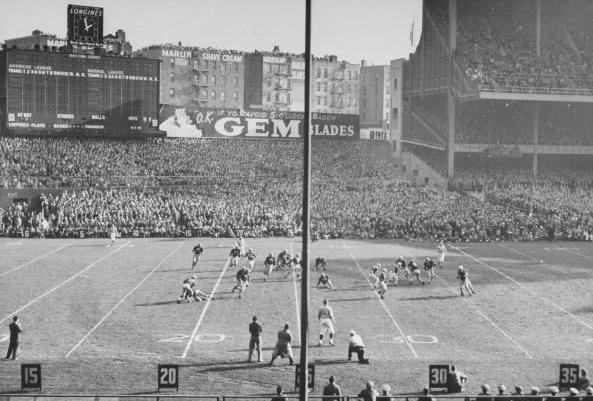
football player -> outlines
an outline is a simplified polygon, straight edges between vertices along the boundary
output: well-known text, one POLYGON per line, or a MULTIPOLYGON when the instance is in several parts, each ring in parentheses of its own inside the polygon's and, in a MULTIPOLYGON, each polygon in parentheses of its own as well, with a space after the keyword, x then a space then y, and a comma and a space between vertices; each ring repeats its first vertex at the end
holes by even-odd
POLYGON ((327 268, 327 263, 324 257, 322 256, 320 256, 316 258, 315 263, 315 269, 318 270, 325 271, 327 268))
POLYGON ((240 257, 243 258, 246 254, 246 245, 245 241, 242 236, 243 235, 239 235, 237 239, 237 245, 235 245, 239 248, 240 252, 240 257))
POLYGON ((378 279, 379 281, 377 287, 377 292, 380 296, 382 300, 383 299, 387 289, 387 281, 386 283, 387 277, 387 271, 385 268, 381 268, 378 274, 378 279))
POLYGON ((247 259, 249 271, 252 272, 254 271, 255 261, 256 255, 252 248, 249 248, 245 256, 247 259))
POLYGON ((236 283, 231 292, 232 293, 236 290, 240 291, 239 292, 239 299, 243 298, 242 297, 242 293, 247 286, 248 285, 249 277, 249 269, 245 266, 243 266, 237 271, 236 276, 236 283))
POLYGON ((229 265, 230 267, 234 267, 238 266, 239 263, 241 258, 241 252, 239 247, 237 246, 236 246, 231 249, 229 259, 229 265))
POLYGON ((443 241, 441 240, 438 246, 438 265, 442 271, 444 265, 445 259, 447 252, 446 247, 443 241))
POLYGON ((408 279, 410 284, 414 284, 413 283, 414 278, 423 285, 426 283, 420 278, 420 271, 419 267, 415 261, 410 261, 407 267, 409 272, 409 276, 408 279))
POLYGON ((458 272, 457 277, 459 281, 460 291, 460 295, 464 297, 464 289, 465 289, 468 295, 471 296, 476 293, 473 291, 473 287, 471 286, 471 282, 469 282, 469 273, 461 264, 458 268, 458 272))
POLYGON ((263 273, 264 275, 264 281, 267 281, 271 273, 274 269, 276 265, 276 261, 273 255, 273 253, 269 253, 264 262, 265 269, 263 273))
POLYGON ((373 291, 377 290, 379 287, 379 278, 376 274, 380 271, 381 265, 380 263, 377 264, 371 267, 368 278, 371 285, 373 291))
POLYGON ((425 271, 428 275, 428 284, 430 285, 434 278, 435 273, 434 271, 436 266, 435 265, 434 261, 430 258, 426 258, 424 262, 424 269, 425 271))
POLYGON ((283 249, 279 254, 277 260, 277 269, 279 270, 289 266, 291 259, 287 249, 283 249))
POLYGON ((326 273, 322 271, 319 278, 317 283, 317 287, 321 287, 325 288, 334 289, 333 285, 329 277, 326 273))
POLYGON ((115 224, 112 224, 110 228, 110 239, 111 241, 109 246, 112 247, 115 245, 115 241, 118 234, 117 227, 116 228, 115 224))
POLYGON ((289 270, 285 276, 285 278, 293 274, 296 280, 300 281, 301 280, 302 268, 300 254, 296 253, 294 257, 290 259, 289 264, 289 270))
POLYGON ((394 285, 397 285, 399 280, 399 273, 401 266, 397 261, 394 264, 393 269, 388 272, 388 280, 387 278, 388 283, 390 283, 394 285))
POLYGON ((197 243, 197 245, 193 247, 192 253, 193 253, 192 269, 196 268, 202 255, 204 251, 200 243, 197 243))

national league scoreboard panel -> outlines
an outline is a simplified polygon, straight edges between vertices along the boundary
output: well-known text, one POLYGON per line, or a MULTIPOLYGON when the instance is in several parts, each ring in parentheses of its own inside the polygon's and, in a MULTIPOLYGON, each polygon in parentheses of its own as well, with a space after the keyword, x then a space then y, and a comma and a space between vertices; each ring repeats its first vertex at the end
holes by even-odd
POLYGON ((9 49, 3 57, 6 100, 6 129, 11 134, 35 134, 67 132, 84 134, 89 133, 112 135, 158 134, 159 60, 70 53, 9 49))

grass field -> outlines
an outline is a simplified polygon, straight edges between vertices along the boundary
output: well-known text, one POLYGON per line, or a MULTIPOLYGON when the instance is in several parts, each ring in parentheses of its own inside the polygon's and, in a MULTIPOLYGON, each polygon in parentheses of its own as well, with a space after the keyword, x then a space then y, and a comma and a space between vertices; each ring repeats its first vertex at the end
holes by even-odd
MULTIPOLYGON (((182 279, 191 274, 191 250, 197 239, 120 239, 115 247, 107 247, 107 240, 0 240, 0 351, 6 352, 9 318, 18 313, 24 330, 18 362, 0 361, 0 393, 20 389, 20 363, 39 362, 43 365, 44 392, 119 393, 155 392, 157 363, 176 363, 180 365, 180 393, 269 395, 279 383, 292 391, 295 371, 284 359, 268 366, 277 331, 288 321, 297 340, 293 342, 297 362, 299 349, 300 284, 276 271, 269 282, 262 282, 262 260, 269 251, 276 255, 283 247, 300 253, 300 243, 290 239, 249 239, 246 244, 257 252, 256 272, 252 274, 252 283, 241 300, 231 292, 235 271, 224 267, 233 239, 202 239, 206 251, 197 272, 199 288, 218 297, 210 302, 176 304, 182 279), (246 363, 249 334, 247 328, 253 314, 258 316, 264 330, 264 364, 246 363)), ((319 275, 311 272, 309 343, 310 361, 316 364, 316 395, 332 373, 347 394, 356 394, 370 378, 380 385, 388 382, 396 394, 414 394, 428 382, 428 364, 452 363, 469 376, 468 393, 477 392, 481 383, 544 386, 558 382, 558 363, 565 362, 592 368, 593 356, 593 246, 588 243, 534 243, 465 244, 450 250, 445 268, 430 286, 410 285, 402 280, 397 287, 390 287, 383 301, 370 288, 366 273, 374 262, 390 265, 397 256, 422 258, 436 255, 436 244, 383 241, 332 241, 313 243, 310 256, 324 255, 329 261, 329 274, 336 288, 332 291, 313 288, 319 275), (326 296, 334 308, 337 322, 336 347, 318 347, 317 309, 326 296), (371 362, 368 366, 346 361, 348 333, 352 328, 363 336, 371 362), (456 265, 468 267, 477 295, 470 298, 457 296, 456 265)))

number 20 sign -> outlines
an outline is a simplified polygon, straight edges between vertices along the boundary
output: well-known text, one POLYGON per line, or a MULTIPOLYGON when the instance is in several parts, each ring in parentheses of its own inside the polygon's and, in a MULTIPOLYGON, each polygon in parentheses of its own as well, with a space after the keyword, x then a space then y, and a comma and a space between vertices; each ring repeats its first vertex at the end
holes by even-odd
POLYGON ((447 389, 448 385, 449 365, 429 365, 429 385, 430 389, 447 389))
POLYGON ((178 390, 178 365, 169 364, 165 365, 160 363, 158 366, 158 389, 174 389, 178 390))

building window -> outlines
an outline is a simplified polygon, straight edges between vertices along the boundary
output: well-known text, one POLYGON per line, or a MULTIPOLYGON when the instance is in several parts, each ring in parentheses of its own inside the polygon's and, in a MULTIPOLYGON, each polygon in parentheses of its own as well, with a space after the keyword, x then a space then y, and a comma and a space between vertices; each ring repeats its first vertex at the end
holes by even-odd
POLYGON ((397 90, 398 86, 398 81, 396 77, 393 81, 394 83, 394 90, 397 90))
POLYGON ((221 79, 221 83, 219 84, 223 87, 226 87, 227 85, 227 80, 226 76, 222 76, 221 79))
POLYGON ((212 75, 210 77, 210 84, 211 84, 215 85, 216 83, 216 76, 212 75))
POLYGON ((352 99, 353 103, 352 105, 355 106, 357 106, 357 100, 358 99, 354 98, 352 99))
POLYGON ((173 58, 168 59, 170 60, 170 66, 171 68, 175 68, 175 59, 173 58))
POLYGON ((317 78, 321 78, 321 68, 318 67, 317 70, 316 76, 317 78))
POLYGON ((225 91, 221 91, 220 94, 220 101, 225 101, 226 99, 226 93, 225 91))
POLYGON ((233 101, 238 101, 238 92, 233 92, 233 101))
POLYGON ((291 97, 289 92, 286 96, 286 100, 289 105, 291 102, 291 97))
POLYGON ((233 86, 237 87, 239 82, 238 77, 233 77, 233 86))
POLYGON ((320 96, 316 96, 316 103, 317 105, 321 105, 321 98, 320 96))
POLYGON ((323 84, 323 92, 326 93, 327 93, 328 87, 327 83, 325 81, 323 84))
POLYGON ((234 68, 234 72, 237 73, 239 72, 239 64, 235 62, 234 64, 233 62, 234 68))
POLYGON ((350 70, 348 70, 348 80, 352 80, 352 71, 350 70))
POLYGON ((214 60, 210 60, 210 69, 214 70, 215 71, 217 66, 217 62, 214 60))
POLYGON ((169 91, 169 96, 171 97, 175 97, 175 90, 174 88, 170 88, 169 91))
POLYGON ((220 71, 224 73, 225 71, 226 73, 226 62, 222 62, 221 60, 220 65, 220 71))
POLYGON ((271 73, 272 71, 272 67, 270 63, 265 63, 264 66, 264 71, 268 73, 271 73))
POLYGON ((351 92, 351 88, 350 84, 346 84, 345 87, 345 92, 346 94, 350 94, 351 92))
POLYGON ((359 72, 355 71, 353 73, 353 78, 354 80, 358 80, 358 73, 359 72))
POLYGON ((208 74, 206 72, 202 72, 204 73, 201 73, 201 82, 204 83, 208 83, 208 74))
POLYGON ((277 91, 277 93, 275 93, 275 100, 278 104, 280 101, 280 95, 277 91))
POLYGON ((385 113, 384 119, 386 122, 389 118, 389 113, 385 113))
POLYGON ((172 71, 170 74, 170 80, 171 82, 175 82, 175 75, 172 71))
POLYGON ((326 106, 327 106, 327 97, 324 96, 323 99, 323 105, 326 106))
POLYGON ((319 92, 321 91, 321 84, 322 83, 318 82, 316 84, 316 91, 319 92))
POLYGON ((324 68, 323 72, 323 76, 324 78, 328 78, 328 69, 326 68, 324 68))
POLYGON ((216 91, 212 90, 210 94, 211 95, 211 99, 216 99, 216 91))
POLYGON ((200 60, 199 62, 200 68, 205 69, 207 70, 208 68, 208 61, 206 60, 200 60))
POLYGON ((266 86, 269 90, 270 89, 272 85, 272 81, 271 78, 266 78, 266 86))
POLYGON ((397 124, 398 120, 398 108, 396 107, 395 106, 392 110, 392 118, 393 122, 397 124))
POLYGON ((267 92, 266 97, 267 102, 270 103, 271 101, 271 93, 269 92, 267 92))

